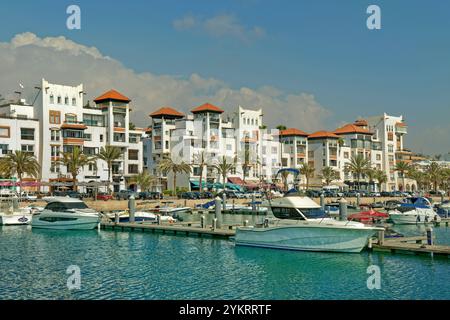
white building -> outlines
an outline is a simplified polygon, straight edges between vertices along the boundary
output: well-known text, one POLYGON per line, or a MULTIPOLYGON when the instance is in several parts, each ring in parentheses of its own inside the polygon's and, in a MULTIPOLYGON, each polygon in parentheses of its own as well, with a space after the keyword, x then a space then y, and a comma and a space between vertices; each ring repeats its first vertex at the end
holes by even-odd
MULTIPOLYGON (((40 143, 39 120, 35 118, 33 106, 26 103, 25 99, 21 99, 17 102, 12 104, 12 102, 0 105, 0 158, 16 150, 26 151, 31 153, 38 159, 40 155, 40 143)), ((35 178, 29 177, 25 177, 22 181, 32 181, 39 180, 40 177, 35 178)))
MULTIPOLYGON (((72 182, 72 176, 67 172, 66 168, 59 163, 61 152, 70 152, 75 147, 80 147, 86 155, 97 155, 101 147, 109 145, 119 147, 122 151, 122 157, 113 163, 112 170, 112 179, 115 183, 113 188, 117 191, 126 187, 130 177, 142 171, 143 166, 141 137, 143 132, 139 130, 130 130, 129 125, 130 99, 114 90, 109 91, 94 100, 95 106, 84 105, 83 99, 84 95, 83 85, 71 86, 52 84, 42 79, 42 94, 35 107, 36 117, 40 122, 38 140, 40 147, 38 158, 42 168, 41 181, 46 182, 72 182)), ((107 163, 98 159, 96 165, 90 165, 81 169, 77 178, 78 182, 95 182, 108 181, 108 174, 107 163)))

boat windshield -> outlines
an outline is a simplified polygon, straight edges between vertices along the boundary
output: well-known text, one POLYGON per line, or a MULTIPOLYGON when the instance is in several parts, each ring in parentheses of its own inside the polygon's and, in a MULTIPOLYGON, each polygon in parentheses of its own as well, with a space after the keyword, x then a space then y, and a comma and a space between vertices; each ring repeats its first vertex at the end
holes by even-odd
POLYGON ((56 211, 64 211, 72 209, 88 209, 88 206, 83 202, 50 202, 46 207, 47 210, 56 211))
POLYGON ((322 218, 326 216, 325 212, 319 208, 304 208, 300 209, 292 208, 276 207, 272 207, 272 212, 275 217, 279 219, 303 220, 307 219, 322 218))

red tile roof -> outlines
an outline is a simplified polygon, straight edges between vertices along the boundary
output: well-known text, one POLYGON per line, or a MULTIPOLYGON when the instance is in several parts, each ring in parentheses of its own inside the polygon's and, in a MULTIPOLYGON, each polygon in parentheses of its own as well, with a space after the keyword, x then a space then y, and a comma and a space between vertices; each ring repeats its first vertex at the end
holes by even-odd
POLYGON ((195 108, 191 111, 193 113, 206 112, 210 111, 209 112, 223 113, 225 111, 220 108, 209 103, 206 103, 202 105, 195 108))
POLYGON ((313 133, 308 136, 308 139, 312 139, 329 138, 333 138, 338 139, 339 137, 339 136, 331 132, 323 131, 320 131, 313 133))
POLYGON ((280 136, 307 136, 309 135, 305 132, 295 128, 288 128, 290 129, 282 130, 280 132, 280 136))
POLYGON ((334 133, 339 135, 340 134, 358 133, 367 134, 374 134, 367 129, 363 128, 360 126, 353 124, 348 124, 344 126, 335 130, 334 133))
POLYGON ((397 126, 403 127, 407 127, 407 124, 403 122, 397 122, 396 125, 397 126))
POLYGON ((184 117, 184 114, 170 107, 163 107, 155 111, 148 116, 153 117, 159 117, 163 116, 180 117, 184 117))
POLYGON ((123 95, 115 90, 111 90, 94 99, 94 102, 98 103, 102 101, 109 100, 121 101, 129 103, 132 100, 127 97, 123 95))

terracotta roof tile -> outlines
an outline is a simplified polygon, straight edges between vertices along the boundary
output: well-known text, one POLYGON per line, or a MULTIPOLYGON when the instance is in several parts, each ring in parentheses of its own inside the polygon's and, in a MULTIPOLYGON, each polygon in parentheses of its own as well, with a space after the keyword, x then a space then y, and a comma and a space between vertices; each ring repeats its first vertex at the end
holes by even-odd
POLYGON ((184 114, 170 107, 163 107, 155 111, 148 116, 152 117, 168 116, 177 117, 184 117, 184 114))
POLYGON ((121 101, 129 103, 132 100, 127 97, 123 95, 115 90, 111 90, 94 99, 94 102, 98 103, 102 101, 109 100, 121 101))
POLYGON ((225 111, 220 108, 209 103, 206 103, 202 105, 195 108, 191 111, 192 113, 207 112, 207 111, 219 113, 223 113, 225 111))
POLYGON ((282 130, 280 132, 280 136, 307 136, 309 135, 305 132, 295 128, 288 128, 290 129, 282 130))
POLYGON ((319 131, 314 133, 313 133, 308 136, 308 139, 313 139, 328 138, 332 138, 339 139, 339 136, 331 132, 325 131, 319 131))
POLYGON ((353 124, 348 124, 344 126, 335 130, 334 133, 339 135, 340 134, 356 133, 369 134, 373 134, 367 129, 365 129, 357 125, 353 124))

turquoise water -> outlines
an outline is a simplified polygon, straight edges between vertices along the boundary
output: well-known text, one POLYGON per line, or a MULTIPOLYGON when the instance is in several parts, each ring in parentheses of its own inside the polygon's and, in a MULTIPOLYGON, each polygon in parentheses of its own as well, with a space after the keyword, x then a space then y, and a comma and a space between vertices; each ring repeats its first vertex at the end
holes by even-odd
MULTIPOLYGON (((92 231, 67 231, 33 230, 29 227, 2 227, 0 231, 0 299, 450 299, 450 263, 448 258, 381 253, 342 254, 298 252, 255 248, 234 247, 233 241, 136 232, 92 231), (66 285, 68 276, 66 269, 71 265, 78 265, 81 271, 81 289, 69 290, 66 285), (366 282, 368 277, 367 269, 369 265, 378 265, 381 271, 381 289, 368 290, 366 282)), ((435 231, 439 243, 450 243, 450 228, 436 227, 435 231)), ((419 234, 424 230, 414 226, 404 226, 398 230, 407 235, 419 234)), ((225 216, 226 222, 259 219, 251 216, 225 216)))

